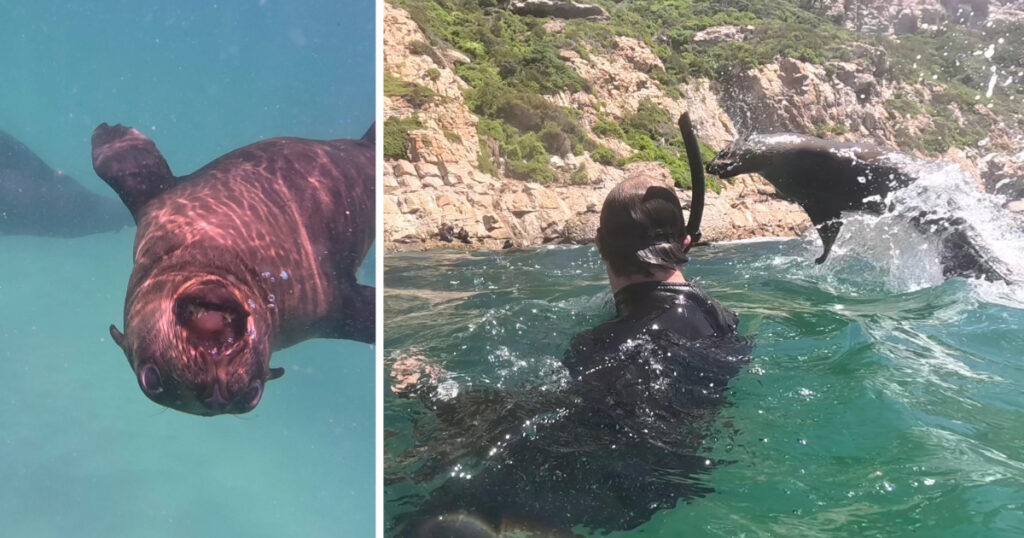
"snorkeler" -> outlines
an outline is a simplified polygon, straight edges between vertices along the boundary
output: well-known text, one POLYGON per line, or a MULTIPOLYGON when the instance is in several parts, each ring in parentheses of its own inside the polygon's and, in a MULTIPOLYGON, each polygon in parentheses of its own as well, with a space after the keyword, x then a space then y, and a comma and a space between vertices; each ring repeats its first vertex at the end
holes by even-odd
POLYGON ((649 178, 641 177, 624 181, 610 191, 602 208, 596 242, 605 263, 616 306, 617 318, 576 336, 563 362, 587 400, 615 401, 614 409, 650 412, 664 404, 672 404, 661 389, 676 383, 662 379, 708 375, 699 367, 691 371, 679 371, 642 352, 634 354, 622 352, 643 342, 658 341, 669 345, 668 353, 688 354, 689 342, 736 336, 738 316, 684 279, 680 266, 688 261, 686 251, 691 239, 686 232, 679 201, 674 191, 649 178))
POLYGON ((401 395, 416 395, 432 409, 441 434, 409 451, 419 464, 415 479, 428 482, 448 470, 450 477, 408 512, 398 514, 389 532, 401 536, 498 536, 510 531, 553 536, 572 536, 575 527, 612 531, 632 529, 644 523, 656 512, 712 491, 699 478, 710 470, 713 462, 701 455, 720 408, 725 404, 727 383, 747 363, 750 347, 736 332, 738 317, 684 278, 681 271, 691 239, 675 190, 647 176, 623 181, 609 192, 603 206, 596 240, 615 298, 616 318, 576 336, 562 361, 572 382, 566 390, 519 391, 490 388, 474 389, 452 396, 436 385, 422 383, 420 373, 435 380, 443 375, 436 366, 423 368, 419 357, 405 357, 394 364, 392 390, 401 395))

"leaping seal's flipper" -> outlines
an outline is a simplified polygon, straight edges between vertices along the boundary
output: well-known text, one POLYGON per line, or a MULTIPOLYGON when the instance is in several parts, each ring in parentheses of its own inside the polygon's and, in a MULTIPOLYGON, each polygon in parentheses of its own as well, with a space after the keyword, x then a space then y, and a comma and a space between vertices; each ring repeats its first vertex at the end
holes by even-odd
POLYGON ((94 170, 120 197, 137 221, 139 209, 149 201, 175 184, 175 178, 165 159, 150 139, 135 129, 121 125, 110 126, 106 123, 101 123, 94 131, 92 137, 92 154, 94 170))
POLYGON ((375 121, 369 128, 366 132, 361 139, 361 141, 366 143, 375 144, 375 121))
POLYGON ((1006 275, 992 264, 989 256, 985 256, 980 250, 976 242, 971 239, 966 230, 958 228, 953 230, 942 238, 940 258, 943 270, 943 276, 949 278, 958 276, 967 277, 979 277, 991 282, 1002 281, 1009 281, 1006 275))
POLYGON ((815 259, 815 264, 821 264, 827 259, 843 223, 840 219, 840 212, 832 209, 825 209, 809 205, 804 207, 805 211, 808 215, 818 232, 823 244, 823 252, 821 256, 815 259))

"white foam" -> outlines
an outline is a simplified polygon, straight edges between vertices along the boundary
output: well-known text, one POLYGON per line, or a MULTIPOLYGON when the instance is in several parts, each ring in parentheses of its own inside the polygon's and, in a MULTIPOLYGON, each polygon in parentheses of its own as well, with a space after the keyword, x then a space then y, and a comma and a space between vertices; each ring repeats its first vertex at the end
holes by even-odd
POLYGON ((776 242, 796 240, 794 237, 772 236, 768 236, 766 237, 759 237, 739 239, 724 241, 716 241, 715 245, 726 245, 747 244, 771 242, 776 242))
POLYGON ((1024 280, 1024 231, 1015 216, 1002 208, 1003 197, 977 192, 973 179, 958 166, 947 163, 914 163, 903 166, 906 171, 919 178, 908 186, 890 194, 885 204, 895 207, 894 211, 878 216, 857 212, 844 215, 845 222, 832 256, 839 258, 846 256, 865 257, 886 270, 889 287, 903 292, 939 284, 944 280, 940 260, 940 242, 943 232, 921 233, 911 220, 923 212, 938 220, 963 219, 967 234, 987 261, 1012 282, 1008 285, 1014 289, 1021 288, 1024 280))
POLYGON ((800 143, 806 140, 806 137, 785 133, 773 134, 757 135, 757 137, 751 139, 757 142, 762 142, 766 144, 795 144, 800 143))

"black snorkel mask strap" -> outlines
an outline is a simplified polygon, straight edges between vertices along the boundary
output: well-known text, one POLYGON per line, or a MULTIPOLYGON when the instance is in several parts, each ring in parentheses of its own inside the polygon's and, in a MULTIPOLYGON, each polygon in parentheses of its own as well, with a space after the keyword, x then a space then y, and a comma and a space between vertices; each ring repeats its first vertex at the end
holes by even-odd
POLYGON ((691 239, 690 243, 684 251, 688 252, 691 247, 701 241, 701 233, 700 228, 705 202, 706 181, 703 163, 698 142, 688 112, 684 112, 679 119, 678 123, 684 143, 691 176, 691 206, 689 219, 686 225, 686 230, 691 239))

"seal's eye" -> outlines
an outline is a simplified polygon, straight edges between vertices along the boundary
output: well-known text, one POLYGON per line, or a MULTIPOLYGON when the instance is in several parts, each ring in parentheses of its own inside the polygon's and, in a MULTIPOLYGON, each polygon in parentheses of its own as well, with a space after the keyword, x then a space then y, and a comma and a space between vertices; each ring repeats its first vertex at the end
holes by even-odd
POLYGON ((253 382, 243 395, 242 400, 246 406, 246 411, 251 410, 256 407, 262 397, 263 389, 263 383, 257 380, 253 382))
POLYGON ((147 364, 139 373, 140 384, 145 392, 150 395, 157 394, 163 391, 164 389, 159 371, 153 364, 147 364))

